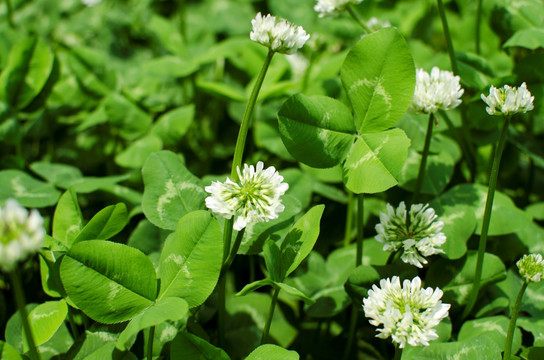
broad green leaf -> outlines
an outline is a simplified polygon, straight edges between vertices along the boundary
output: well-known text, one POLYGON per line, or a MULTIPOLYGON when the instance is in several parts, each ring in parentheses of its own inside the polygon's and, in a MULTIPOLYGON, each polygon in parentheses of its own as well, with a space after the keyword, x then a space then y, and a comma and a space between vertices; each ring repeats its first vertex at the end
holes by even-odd
POLYGON ((185 360, 230 360, 230 358, 223 349, 215 347, 208 342, 197 336, 185 331, 180 331, 171 343, 170 352, 170 359, 182 358, 185 360))
POLYGON ((58 163, 42 162, 35 162, 30 164, 29 168, 34 172, 49 182, 57 186, 68 181, 82 178, 83 176, 82 172, 76 167, 70 165, 58 163))
POLYGON ((81 88, 92 96, 99 97, 106 96, 116 90, 117 86, 117 75, 110 67, 108 63, 108 57, 99 51, 88 47, 75 47, 66 53, 65 62, 75 76, 81 88))
POLYGON ((115 186, 119 182, 123 181, 129 178, 129 175, 111 175, 113 176, 95 177, 84 177, 75 179, 71 179, 59 180, 58 187, 66 189, 72 187, 74 191, 80 194, 84 194, 93 192, 99 190, 107 190, 115 186))
POLYGON ((241 89, 231 84, 221 82, 209 81, 204 81, 202 80, 197 82, 197 87, 201 90, 214 96, 227 99, 232 101, 243 102, 248 101, 245 92, 241 89))
POLYGON ((356 127, 359 133, 377 132, 387 129, 394 125, 406 111, 412 99, 415 85, 415 68, 410 51, 405 41, 395 28, 389 27, 364 36, 349 52, 341 69, 341 79, 354 110, 356 127))
POLYGON ((117 203, 119 204, 109 206, 103 209, 96 214, 85 226, 77 236, 74 241, 74 243, 86 240, 92 240, 96 239, 105 240, 109 239, 121 231, 125 227, 128 222, 128 217, 126 205, 123 203, 117 203))
POLYGON ((236 296, 245 296, 250 293, 264 286, 271 285, 269 286, 274 286, 274 281, 267 277, 267 278, 260 280, 255 281, 251 283, 245 285, 244 288, 237 293, 236 292, 236 296))
POLYGON ((127 245, 138 249, 147 255, 153 252, 160 252, 161 249, 166 238, 170 233, 170 231, 160 229, 145 219, 142 219, 130 235, 127 245))
POLYGON ((130 319, 137 315, 152 304, 156 297, 157 291, 157 281, 154 267, 148 258, 138 250, 122 244, 100 240, 90 240, 74 244, 70 250, 62 259, 60 270, 61 277, 65 290, 72 301, 92 319, 106 324, 122 322, 130 319))
POLYGON ((14 347, 9 344, 2 341, 0 341, 0 357, 1 359, 10 360, 22 360, 22 358, 14 347))
POLYGON ((295 223, 281 244, 281 251, 282 271, 286 270, 283 278, 287 277, 296 269, 312 250, 319 235, 320 230, 319 226, 325 205, 317 205, 313 207, 295 223))
MULTIPOLYGON (((40 304, 29 313, 28 318, 35 343, 38 346, 43 344, 53 337, 53 336, 64 322, 68 312, 68 308, 66 303, 63 299, 59 301, 50 301, 40 304)), ((28 345, 26 341, 26 337, 23 333, 23 347, 25 352, 28 351, 28 345)))
POLYGON ((396 185, 406 158, 410 141, 402 130, 398 129, 394 129, 383 132, 371 133, 359 135, 349 153, 346 161, 344 165, 344 181, 347 188, 353 192, 358 194, 363 193, 376 193, 384 191, 396 185))
MULTIPOLYGON (((477 338, 482 334, 484 334, 494 341, 500 347, 504 346, 506 338, 506 335, 509 323, 509 318, 505 316, 496 316, 492 317, 488 317, 479 319, 471 320, 464 322, 459 332, 458 337, 458 341, 466 341, 477 338)), ((521 330, 515 329, 512 347, 512 353, 516 353, 521 345, 521 330)))
POLYGON ((538 202, 540 203, 535 203, 528 206, 525 210, 528 213, 535 219, 540 221, 544 220, 544 202, 538 202))
MULTIPOLYGON (((115 333, 111 333, 101 330, 89 331, 88 329, 85 333, 85 339, 74 355, 73 360, 97 360, 113 358, 112 354, 115 349, 115 345, 119 334, 115 333)), ((70 354, 73 354, 71 350, 70 354)))
POLYGON ((518 317, 516 325, 529 332, 533 335, 534 339, 533 346, 544 346, 544 332, 541 331, 544 329, 544 319, 539 319, 524 317, 518 317))
POLYGON ((19 110, 23 109, 32 102, 33 99, 37 97, 45 86, 51 75, 55 62, 55 57, 47 44, 43 40, 33 37, 24 40, 17 44, 11 51, 6 67, 2 72, 0 76, 0 99, 4 99, 11 107, 19 110))
POLYGON ((460 353, 463 359, 475 359, 498 360, 502 359, 501 353, 504 346, 499 346, 490 338, 484 334, 476 338, 468 340, 462 341, 442 343, 436 342, 431 342, 429 346, 413 347, 409 346, 403 351, 402 360, 440 360, 461 359, 460 353))
POLYGON ((156 14, 151 14, 150 20, 148 25, 150 30, 157 38, 162 45, 166 49, 173 54, 183 55, 185 52, 185 44, 184 40, 181 35, 177 26, 175 26, 175 23, 167 19, 156 14))
POLYGON ((172 152, 168 151, 162 151, 150 155, 143 167, 142 172, 145 189, 142 201, 142 206, 145 216, 155 225, 164 229, 175 230, 179 219, 186 214, 194 210, 198 210, 204 208, 204 200, 207 194, 204 190, 200 180, 190 172, 181 161, 179 157, 172 152))
POLYGON ((149 156, 153 153, 159 151, 163 148, 163 144, 160 138, 154 135, 148 135, 132 143, 125 149, 115 156, 115 162, 120 166, 127 168, 141 168, 149 156))
POLYGON ((118 130, 121 137, 128 140, 133 140, 145 134, 149 129, 152 123, 152 118, 135 104, 123 96, 116 93, 113 93, 107 97, 104 103, 104 107, 110 125, 118 130))
POLYGON ((325 318, 335 316, 347 308, 351 303, 351 299, 342 285, 332 287, 328 287, 321 290, 312 295, 315 303, 311 304, 306 310, 307 314, 312 317, 321 318, 325 318))
POLYGON ((265 242, 263 248, 263 255, 265 260, 266 268, 268 272, 268 275, 272 281, 276 282, 280 282, 284 280, 284 272, 282 269, 282 253, 280 248, 275 241, 269 238, 265 242))
POLYGON ((161 300, 146 309, 140 314, 133 318, 119 336, 116 346, 119 349, 123 351, 130 349, 129 340, 137 335, 141 330, 155 326, 156 326, 166 321, 176 321, 184 319, 187 316, 189 309, 187 302, 183 299, 174 297, 170 297, 161 300))
MULTIPOLYGON (((436 196, 442 193, 451 180, 453 173, 455 163, 453 158, 446 152, 442 152, 437 154, 429 154, 424 173, 423 183, 421 189, 421 194, 428 194, 436 196)), ((404 164, 399 181, 401 187, 409 191, 413 191, 419 174, 419 168, 422 156, 414 150, 410 149, 408 156, 404 164)))
POLYGON ((161 254, 159 269, 159 276, 161 284, 159 299, 172 296, 184 298, 188 303, 190 308, 200 305, 206 300, 213 290, 218 280, 223 260, 223 249, 222 232, 218 222, 208 211, 200 210, 189 213, 180 219, 176 231, 167 239, 161 254))
MULTIPOLYGON (((64 296, 65 294, 60 277, 59 268, 60 262, 57 261, 56 252, 44 249, 42 249, 39 253, 40 276, 43 290, 48 295, 54 298, 59 298, 64 296)), ((58 246, 58 249, 68 250, 61 246, 58 246)), ((45 246, 51 248, 54 246, 45 246)))
POLYGON ((327 168, 339 164, 346 156, 354 140, 355 129, 352 116, 348 108, 342 103, 337 100, 323 96, 306 96, 302 94, 298 94, 289 98, 283 105, 278 114, 279 128, 282 139, 289 153, 299 161, 313 167, 320 168, 327 168))
POLYGON ((275 283, 275 285, 285 292, 290 295, 298 298, 302 300, 308 305, 314 304, 315 300, 309 297, 300 290, 296 288, 285 283, 279 282, 280 283, 275 283))
POLYGON ((504 43, 503 47, 520 47, 532 50, 535 50, 539 48, 544 48, 544 29, 532 28, 520 30, 515 33, 504 43))
POLYGON ((157 119, 152 129, 152 133, 160 138, 165 146, 171 146, 176 145, 187 132, 194 119, 195 111, 195 104, 184 106, 170 111, 164 114, 157 119))
MULTIPOLYGON (((471 208, 465 205, 456 205, 454 206, 445 206, 437 213, 438 217, 437 221, 442 221, 444 224, 442 231, 446 236, 447 240, 440 248, 445 251, 444 256, 450 259, 457 259, 465 255, 467 248, 467 242, 474 232, 476 225, 476 218, 471 208)), ((431 208, 435 205, 431 202, 431 208)))
MULTIPOLYGON (((65 250, 69 249, 72 244, 83 228, 83 221, 80 207, 79 206, 76 193, 72 190, 67 190, 60 198, 55 209, 53 220, 52 233, 52 237, 63 245, 65 250)), ((55 247, 52 247, 51 250, 61 250, 55 247)))
POLYGON ((244 359, 247 360, 296 360, 301 359, 296 351, 288 350, 273 344, 264 344, 257 348, 244 359))
POLYGON ((0 185, 0 202, 4 202, 7 198, 15 198, 22 206, 36 208, 46 207, 55 205, 61 193, 51 184, 40 181, 21 171, 17 170, 4 170, 0 172, 0 185))
POLYGON ((198 64, 189 58, 184 59, 174 56, 165 55, 160 57, 154 58, 146 62, 141 65, 141 71, 146 73, 149 77, 163 77, 168 79, 175 78, 183 78, 195 72, 198 68, 198 64))

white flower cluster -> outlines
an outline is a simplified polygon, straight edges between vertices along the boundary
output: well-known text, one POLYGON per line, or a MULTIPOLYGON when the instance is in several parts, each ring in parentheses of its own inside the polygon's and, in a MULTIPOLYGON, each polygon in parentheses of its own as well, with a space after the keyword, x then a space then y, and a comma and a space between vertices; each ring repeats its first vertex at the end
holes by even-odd
POLYGON ((250 39, 263 45, 271 49, 272 51, 287 54, 293 53, 303 46, 310 36, 301 26, 296 26, 284 19, 276 19, 276 17, 269 14, 264 17, 259 12, 251 22, 252 24, 252 30, 250 34, 250 39))
POLYGON ((453 72, 440 70, 438 67, 433 67, 430 74, 422 69, 416 69, 416 82, 414 94, 411 105, 411 110, 417 113, 423 113, 428 114, 436 112, 438 110, 449 110, 455 108, 462 102, 460 98, 464 92, 459 83, 460 79, 459 76, 454 76, 453 72))
POLYGON ((368 291, 368 297, 362 300, 365 314, 371 324, 375 326, 383 325, 383 329, 378 327, 376 336, 384 339, 389 337, 403 349, 407 344, 413 346, 428 346, 430 341, 438 338, 435 328, 447 315, 451 304, 442 304, 441 300, 443 293, 438 287, 433 292, 433 288, 421 289, 421 279, 417 276, 411 281, 405 279, 401 287, 399 276, 394 277, 380 280, 380 287, 373 285, 372 289, 368 291))
POLYGON ((37 210, 33 209, 30 213, 14 199, 9 199, 5 201, 4 208, 0 207, 0 268, 5 272, 9 272, 15 269, 17 262, 24 260, 29 256, 38 251, 42 246, 45 233, 43 226, 43 219, 37 210))
POLYGON ((232 216, 236 217, 233 228, 238 231, 246 227, 248 223, 264 222, 278 218, 278 214, 284 210, 284 206, 281 202, 280 198, 289 188, 288 184, 283 182, 283 177, 277 172, 273 166, 263 170, 264 166, 263 162, 259 161, 255 167, 245 164, 242 173, 238 166, 237 170, 240 181, 239 185, 228 178, 225 183, 215 181, 204 189, 211 195, 206 198, 206 206, 215 213, 229 220, 232 216))
POLYGON ((102 0, 81 0, 82 3, 88 7, 93 7, 98 4, 101 3, 102 0))
POLYGON ((526 282, 540 282, 544 276, 544 261, 542 255, 538 254, 531 254, 527 255, 524 255, 516 264, 519 270, 520 275, 524 280, 526 282))
POLYGON ((373 32, 377 31, 383 28, 391 27, 391 25, 389 21, 382 21, 375 17, 371 17, 366 23, 366 26, 373 32))
POLYGON ((415 204, 411 206, 409 213, 409 222, 407 218, 407 212, 405 203, 401 202, 396 210, 389 204, 386 205, 387 213, 380 213, 380 223, 375 226, 377 233, 375 239, 384 244, 383 249, 385 251, 394 252, 402 248, 402 252, 401 258, 405 263, 409 263, 420 268, 427 263, 426 257, 434 254, 443 253, 444 251, 438 247, 445 243, 447 237, 441 231, 444 225, 442 221, 435 221, 437 218, 434 209, 430 208, 428 204, 415 204))
POLYGON ((330 16, 334 16, 338 14, 342 11, 348 6, 352 4, 358 4, 362 2, 362 0, 318 0, 318 3, 314 6, 314 10, 319 13, 318 17, 330 16))
POLYGON ((491 115, 510 115, 522 112, 524 113, 534 109, 533 102, 534 98, 527 89, 525 81, 519 88, 511 87, 507 85, 498 89, 493 86, 490 87, 489 94, 487 97, 481 94, 481 99, 487 104, 486 111, 491 115))

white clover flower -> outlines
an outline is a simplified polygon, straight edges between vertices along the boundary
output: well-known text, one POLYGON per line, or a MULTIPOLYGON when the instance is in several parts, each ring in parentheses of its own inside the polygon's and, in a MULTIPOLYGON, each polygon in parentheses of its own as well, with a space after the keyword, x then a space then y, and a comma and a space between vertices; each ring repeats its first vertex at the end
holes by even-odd
POLYGON ((443 293, 438 287, 434 290, 429 287, 421 290, 421 279, 417 276, 411 281, 405 279, 401 288, 399 276, 393 276, 391 280, 389 278, 380 280, 380 287, 373 285, 372 289, 368 291, 368 297, 362 300, 365 314, 371 324, 375 326, 383 325, 383 328, 377 328, 377 337, 384 339, 389 337, 403 349, 407 344, 413 346, 428 346, 430 341, 438 338, 435 328, 447 315, 451 304, 442 304, 441 300, 443 293))
POLYGON ((318 3, 314 6, 314 10, 319 13, 319 17, 329 16, 333 16, 337 15, 341 12, 347 7, 352 4, 358 4, 362 2, 362 0, 318 0, 318 3))
POLYGON ((102 0, 81 0, 82 3, 88 7, 93 7, 98 4, 101 3, 102 0))
POLYGON ((395 252, 402 247, 402 253, 401 258, 405 263, 409 263, 420 268, 427 263, 426 257, 434 254, 443 253, 444 251, 438 247, 445 243, 447 237, 441 231, 444 225, 443 221, 435 221, 437 218, 434 209, 430 208, 428 204, 415 204, 411 206, 409 213, 409 223, 407 217, 407 213, 405 203, 401 202, 396 210, 389 204, 386 205, 387 213, 380 213, 380 223, 375 226, 377 233, 375 239, 384 244, 383 251, 395 252))
POLYGON ((9 199, 5 201, 4 208, 0 207, 0 268, 5 272, 9 272, 13 270, 18 262, 24 260, 30 255, 38 251, 42 246, 45 233, 43 226, 43 219, 37 210, 33 209, 30 213, 14 199, 9 199))
POLYGON ((272 219, 278 218, 278 214, 284 210, 284 206, 281 202, 280 198, 289 188, 288 184, 283 182, 284 178, 277 172, 273 166, 263 170, 264 166, 263 162, 259 161, 255 167, 245 164, 242 173, 238 166, 237 170, 240 181, 239 185, 228 178, 225 183, 215 181, 204 189, 211 194, 206 199, 206 206, 215 213, 227 219, 235 216, 235 220, 233 228, 238 231, 246 227, 248 223, 266 222, 272 219))
POLYGON ((440 70, 438 67, 433 67, 430 74, 422 69, 416 69, 416 82, 414 94, 410 108, 413 112, 429 114, 440 110, 449 110, 455 108, 462 102, 460 98, 464 92, 459 83, 460 79, 459 76, 454 76, 453 72, 440 70))
POLYGON ((487 104, 486 111, 491 115, 510 115, 522 112, 524 113, 534 109, 533 102, 534 98, 527 89, 525 81, 519 88, 511 87, 507 85, 498 89, 493 86, 490 87, 490 93, 487 97, 481 94, 481 99, 487 104))
POLYGON ((252 24, 252 31, 250 34, 250 39, 263 45, 271 49, 272 51, 286 54, 290 54, 295 52, 304 45, 307 40, 309 39, 310 35, 306 33, 302 26, 296 26, 284 19, 276 19, 276 17, 269 14, 263 18, 260 11, 251 22, 252 24))
POLYGON ((375 17, 371 17, 366 23, 366 26, 373 32, 377 31, 383 28, 390 27, 391 27, 391 25, 389 21, 382 21, 375 17))
POLYGON ((527 255, 524 255, 516 264, 519 270, 520 275, 524 280, 526 282, 540 282, 544 276, 544 263, 542 255, 538 254, 531 254, 527 255))

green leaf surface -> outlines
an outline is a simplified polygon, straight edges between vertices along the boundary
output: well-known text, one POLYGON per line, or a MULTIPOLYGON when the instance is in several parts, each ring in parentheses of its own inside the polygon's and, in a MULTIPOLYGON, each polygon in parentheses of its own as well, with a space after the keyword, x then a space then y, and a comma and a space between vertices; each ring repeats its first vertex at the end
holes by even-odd
POLYGON ((60 196, 60 192, 51 184, 40 181, 21 171, 17 170, 4 170, 0 172, 0 196, 0 202, 4 202, 7 198, 15 198, 22 206, 35 208, 48 207, 56 204, 60 196))
POLYGON ((200 180, 190 172, 181 161, 179 157, 172 152, 168 151, 160 151, 149 156, 142 170, 143 179, 145 187, 142 202, 142 207, 145 215, 153 224, 163 229, 175 230, 179 219, 186 214, 194 210, 198 210, 204 208, 204 200, 207 194, 204 190, 200 180))
POLYGON ((156 121, 152 129, 152 133, 160 138, 165 146, 171 146, 177 144, 187 132, 193 122, 195 114, 195 106, 192 104, 186 106, 180 107, 170 111, 160 116, 156 121))
POLYGON ((275 241, 271 239, 267 239, 264 244, 263 249, 263 255, 265 260, 266 268, 268 272, 268 275, 272 281, 276 282, 280 282, 284 280, 285 270, 282 270, 282 253, 280 248, 275 241))
MULTIPOLYGON (((467 321, 463 325, 460 330, 458 336, 458 341, 468 341, 476 338, 483 334, 484 334, 490 338, 500 347, 504 346, 509 323, 509 318, 505 316, 495 316, 493 317, 489 317, 467 321)), ((512 353, 516 354, 521 345, 521 332, 519 329, 515 329, 512 347, 512 353)))
POLYGON ((180 331, 171 343, 170 352, 170 358, 174 359, 181 356, 186 360, 230 360, 230 358, 223 349, 216 347, 199 337, 185 331, 180 331))
POLYGON ((213 290, 218 280, 223 260, 223 251, 222 232, 218 222, 208 211, 200 210, 189 213, 180 219, 176 231, 167 239, 161 254, 159 269, 159 276, 161 284, 159 299, 174 296, 184 298, 188 303, 190 308, 200 305, 206 300, 213 290))
POLYGON ((131 346, 130 342, 131 338, 136 336, 141 330, 155 326, 156 326, 166 321, 176 321, 184 319, 187 316, 189 309, 187 302, 183 299, 174 297, 171 297, 160 300, 132 319, 121 333, 115 346, 122 351, 129 350, 131 346))
POLYGON ((409 346, 403 351, 402 358, 404 360, 448 360, 461 358, 459 354, 462 354, 462 358, 471 359, 502 360, 501 354, 503 347, 496 344, 491 338, 486 335, 480 335, 479 337, 468 340, 462 341, 443 343, 435 342, 431 342, 429 346, 413 347, 409 346))
POLYGON ((267 277, 267 278, 260 280, 255 281, 245 285, 237 294, 236 292, 236 296, 245 296, 262 287, 268 285, 273 286, 275 285, 274 281, 267 277))
POLYGON ((258 347, 247 356, 244 360, 296 360, 301 359, 296 351, 288 350, 273 344, 265 344, 258 347))
MULTIPOLYGON (((442 207, 437 220, 444 222, 444 227, 441 231, 446 235, 447 241, 440 247, 444 252, 444 256, 450 259, 458 259, 467 253, 467 242, 474 232, 476 225, 476 217, 470 207, 460 204, 462 205, 446 206, 442 207)), ((431 202, 431 207, 433 207, 435 203, 431 202)))
POLYGON ((63 258, 60 267, 61 278, 66 291, 71 300, 92 319, 107 324, 120 322, 128 320, 137 315, 152 304, 156 297, 157 291, 157 284, 155 270, 149 259, 138 250, 121 244, 99 240, 77 242, 63 258))
POLYGON ((387 27, 363 37, 349 52, 341 69, 341 79, 354 110, 356 127, 359 133, 365 133, 381 131, 389 128, 397 122, 405 112, 412 100, 415 83, 415 68, 410 51, 405 41, 396 29, 392 27, 387 27))
POLYGON ((530 332, 533 336, 534 339, 533 346, 544 346, 544 332, 541 330, 544 329, 544 319, 539 319, 524 317, 519 317, 516 324, 524 330, 530 332))
POLYGON ((345 158, 354 140, 355 129, 351 113, 345 105, 337 100, 323 96, 307 96, 298 94, 289 98, 284 104, 278 114, 279 128, 282 139, 290 154, 299 161, 313 167, 320 168, 327 168, 338 164, 345 158))
MULTIPOLYGON (((67 190, 60 198, 55 209, 53 220, 52 233, 52 237, 63 245, 65 250, 69 249, 83 228, 83 221, 80 207, 79 206, 76 193, 72 190, 67 190)), ((62 250, 56 246, 50 248, 53 250, 62 250)))
MULTIPOLYGON (((436 196, 442 193, 451 180, 453 173, 455 163, 453 158, 446 152, 442 152, 438 154, 429 154, 424 173, 423 183, 421 189, 421 194, 428 194, 436 196)), ((410 149, 408 156, 402 170, 399 182, 401 187, 409 191, 413 191, 419 174, 419 167, 421 162, 422 156, 414 150, 410 149)))
POLYGON ((347 159, 344 165, 344 181, 347 188, 353 192, 358 194, 363 193, 376 193, 384 191, 397 184, 403 166, 408 153, 408 149, 410 141, 403 131, 399 129, 393 129, 388 131, 373 133, 369 133, 358 136, 348 155, 347 159))
POLYGON ((135 104, 123 96, 116 93, 113 93, 106 98, 104 102, 104 108, 110 125, 119 131, 120 136, 127 140, 133 140, 145 134, 149 129, 152 123, 152 118, 135 104))
POLYGON ((44 162, 35 162, 30 164, 29 168, 34 172, 49 182, 57 186, 68 181, 82 178, 83 174, 79 168, 67 164, 44 162))
POLYGON ((100 211, 88 222, 74 240, 75 243, 86 240, 94 240, 96 239, 105 240, 109 239, 118 233, 125 227, 128 222, 128 215, 126 206, 123 202, 118 204, 109 206, 100 211))
POLYGON ((119 165, 126 168, 141 168, 149 156, 153 153, 159 151, 164 147, 161 139, 154 135, 148 135, 133 142, 124 150, 116 155, 115 162, 119 165))
POLYGON ((300 290, 295 287, 289 285, 284 283, 275 283, 276 287, 277 286, 286 293, 290 295, 298 298, 302 300, 308 305, 314 304, 315 300, 309 297, 300 290))
POLYGON ((6 342, 0 341, 0 357, 1 359, 10 360, 22 360, 21 356, 19 354, 15 348, 6 342))
POLYGON ((115 333, 111 333, 103 330, 96 330, 92 331, 88 330, 85 333, 85 338, 81 344, 77 349, 73 348, 69 354, 73 356, 73 360, 99 360, 113 357, 112 354, 115 349, 115 345, 119 334, 115 333))
POLYGON ((539 48, 544 48, 544 29, 531 28, 516 31, 504 44, 503 47, 520 47, 532 50, 535 50, 539 48))
MULTIPOLYGON (((68 308, 66 303, 63 299, 59 301, 50 301, 40 304, 29 313, 28 317, 31 329, 36 346, 39 346, 45 343, 50 339, 51 339, 64 322, 68 312, 68 308)), ((24 352, 28 351, 28 345, 26 341, 26 337, 23 333, 23 346, 24 352)))

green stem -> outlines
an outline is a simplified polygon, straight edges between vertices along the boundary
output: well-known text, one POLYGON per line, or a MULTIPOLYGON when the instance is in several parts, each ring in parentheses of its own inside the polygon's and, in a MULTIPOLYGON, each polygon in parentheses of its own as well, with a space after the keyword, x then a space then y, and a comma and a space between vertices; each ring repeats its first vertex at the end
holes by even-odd
POLYGON ((251 118, 257 99, 258 95, 263 83, 265 76, 275 51, 269 50, 264 63, 255 83, 246 108, 242 120, 236 144, 235 149, 231 173, 231 180, 235 182, 238 180, 237 168, 241 167, 243 155, 248 132, 251 122, 251 118))
POLYGON ((153 343, 155 331, 155 326, 152 326, 149 330, 148 336, 147 351, 147 360, 152 360, 153 358, 153 343))
POLYGON ((351 242, 352 227, 353 217, 353 193, 350 191, 346 189, 348 196, 347 202, 346 221, 345 225, 344 242, 344 247, 348 246, 351 242))
POLYGON ((218 319, 217 317, 218 325, 218 347, 223 348, 225 344, 225 338, 226 302, 226 276, 224 276, 219 279, 218 288, 218 319))
POLYGON ((356 261, 356 267, 362 265, 363 249, 364 227, 363 221, 364 221, 364 194, 358 194, 357 197, 358 202, 357 205, 357 238, 356 261))
POLYGON ((480 54, 480 29, 482 10, 482 0, 478 0, 477 3, 476 17, 475 32, 475 50, 476 54, 480 54))
POLYGON ((529 283, 524 281, 519 291, 512 311, 505 342, 505 347, 503 359, 508 360, 510 359, 512 347, 512 342, 516 324, 517 319, 521 304, 522 298, 527 287, 529 283))
POLYGON ((20 314, 24 332, 27 342, 29 349, 30 354, 30 358, 34 360, 40 360, 40 356, 37 349, 33 336, 28 318, 28 313, 26 308, 26 304, 23 290, 19 274, 17 268, 9 274, 10 278, 13 288, 15 300, 18 309, 20 314))
POLYGON ((430 147, 431 140, 434 120, 434 115, 432 112, 429 116, 428 124, 425 139, 424 146, 417 179, 412 199, 412 203, 416 203, 419 199, 420 192, 422 187, 425 174, 425 169, 430 147))
POLYGON ((357 23, 362 27, 366 34, 371 33, 371 31, 370 29, 366 24, 360 17, 356 11, 351 7, 353 6, 347 6, 347 8, 346 8, 348 12, 357 23))
POLYGON ((224 276, 229 269, 237 253, 242 241, 245 230, 245 228, 243 228, 243 229, 239 231, 236 237, 232 250, 228 256, 227 260, 226 261, 223 265, 220 276, 224 276))
POLYGON ((469 169, 471 178, 471 182, 474 180, 476 167, 475 154, 473 148, 468 141, 467 137, 464 136, 462 131, 463 127, 459 129, 455 128, 453 124, 447 115, 445 111, 439 112, 446 123, 449 129, 454 135, 461 149, 466 162, 469 169))
POLYGON ((354 303, 353 303, 351 308, 350 325, 349 330, 348 339, 344 352, 343 360, 348 360, 350 357, 353 344, 355 337, 357 326, 359 306, 361 306, 354 303))
POLYGON ((280 289, 279 287, 275 287, 270 306, 267 319, 264 327, 260 344, 264 344, 266 339, 268 336, 273 316, 274 312, 277 302, 280 289))
POLYGON ((502 154, 505 146, 509 123, 510 123, 510 117, 505 117, 505 120, 493 159, 491 171, 490 173, 489 184, 482 225, 481 234, 479 241, 477 260, 473 285, 467 304, 462 315, 462 319, 466 318, 470 313, 476 301, 479 291, 483 267, 483 263, 489 226, 491 217, 494 195, 496 187, 502 154))
POLYGON ((13 19, 13 9, 12 5, 11 0, 6 0, 7 12, 7 16, 9 27, 13 29, 15 28, 15 25, 13 19))
POLYGON ((446 38, 448 54, 449 54, 452 70, 454 74, 458 74, 457 65, 453 46, 451 36, 448 25, 444 6, 442 0, 437 0, 438 9, 440 16, 443 28, 444 34, 446 38))
POLYGON ((402 356, 402 352, 404 350, 397 345, 395 347, 395 351, 394 360, 400 360, 402 356))

